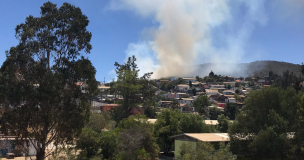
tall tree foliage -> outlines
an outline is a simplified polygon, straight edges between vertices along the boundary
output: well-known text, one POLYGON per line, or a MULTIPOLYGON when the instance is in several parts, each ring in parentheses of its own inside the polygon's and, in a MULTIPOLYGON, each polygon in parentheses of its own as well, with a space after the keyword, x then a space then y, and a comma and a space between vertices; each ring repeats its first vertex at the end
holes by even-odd
POLYGON ((28 140, 37 152, 36 159, 39 160, 43 159, 50 154, 45 151, 46 147, 52 143, 56 146, 65 144, 73 140, 80 132, 88 113, 89 109, 86 97, 96 94, 97 84, 95 78, 95 69, 89 60, 79 56, 83 53, 89 53, 92 48, 90 42, 92 34, 86 28, 89 23, 87 16, 83 15, 80 9, 70 4, 66 3, 59 7, 51 2, 45 2, 41 8, 40 17, 28 16, 24 22, 16 26, 16 36, 20 43, 6 52, 7 59, 3 64, 1 68, 0 91, 0 103, 5 110, 4 114, 1 119, 1 129, 2 133, 15 135, 18 141, 28 140), (89 87, 89 94, 84 95, 76 84, 77 81, 85 82, 89 87))
POLYGON ((153 133, 153 126, 152 124, 148 122, 146 117, 141 115, 135 115, 121 121, 120 122, 118 126, 119 131, 118 138, 119 142, 118 149, 120 159, 124 159, 128 160, 131 159, 135 159, 133 160, 139 159, 138 157, 142 156, 141 153, 144 152, 147 159, 154 159, 158 158, 159 150, 159 148, 156 142, 156 139, 153 133))
POLYGON ((245 155, 251 155, 255 159, 261 158, 268 159, 286 159, 290 148, 290 141, 287 137, 289 133, 296 130, 296 116, 297 104, 299 100, 299 96, 294 89, 290 88, 286 90, 279 88, 270 87, 260 90, 252 91, 245 101, 246 106, 242 108, 241 112, 237 115, 235 120, 228 130, 231 142, 231 148, 233 152, 245 155))
POLYGON ((209 127, 209 126, 204 123, 204 118, 201 116, 194 114, 182 114, 180 120, 179 127, 183 133, 210 133, 211 131, 209 127))
POLYGON ((207 117, 209 116, 208 107, 208 105, 209 107, 211 103, 209 101, 207 95, 200 95, 197 99, 193 101, 193 107, 195 107, 195 111, 196 111, 201 115, 203 115, 207 117))
POLYGON ((154 88, 149 79, 153 73, 146 73, 141 77, 138 76, 139 69, 138 69, 135 56, 133 56, 128 58, 128 61, 124 64, 119 64, 115 62, 117 78, 117 81, 113 87, 117 94, 122 96, 124 100, 120 101, 123 107, 117 108, 114 116, 116 121, 120 121, 124 118, 128 118, 132 109, 133 109, 141 104, 145 106, 142 107, 156 107, 155 98, 155 86, 154 88))
POLYGON ((204 142, 200 142, 200 141, 196 143, 198 144, 197 145, 195 149, 192 145, 186 143, 182 143, 180 150, 179 156, 176 157, 177 160, 236 160, 237 158, 237 156, 233 155, 230 150, 230 146, 228 144, 226 147, 224 143, 220 143, 218 149, 215 149, 215 148, 212 144, 204 142))
POLYGON ((167 154, 170 150, 174 141, 174 139, 170 138, 171 136, 176 135, 181 133, 181 131, 179 125, 179 121, 181 116, 181 112, 179 110, 175 110, 165 109, 157 116, 157 120, 155 124, 155 134, 157 138, 157 141, 162 151, 167 154))

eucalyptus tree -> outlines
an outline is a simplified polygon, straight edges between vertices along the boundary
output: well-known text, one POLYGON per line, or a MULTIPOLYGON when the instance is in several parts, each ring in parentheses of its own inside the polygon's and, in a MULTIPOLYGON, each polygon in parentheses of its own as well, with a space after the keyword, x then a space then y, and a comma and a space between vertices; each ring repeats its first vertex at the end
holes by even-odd
MULTIPOLYGON (((59 7, 51 2, 46 2, 40 8, 41 17, 27 16, 25 22, 16 26, 15 35, 20 43, 6 52, 6 59, 1 68, 0 89, 0 103, 4 110, 0 123, 2 133, 8 134, 16 136, 17 142, 23 143, 26 141, 28 145, 32 145, 36 151, 36 159, 41 160, 51 154, 51 152, 46 152, 46 148, 52 146, 56 148, 64 145, 72 141, 80 133, 89 112, 88 98, 96 93, 97 85, 95 78, 96 71, 89 60, 82 56, 89 53, 92 48, 90 42, 92 34, 87 29, 89 22, 88 17, 83 14, 79 8, 67 3, 65 3, 59 7), (82 93, 78 85, 80 80, 88 92, 82 93)), ((28 147, 24 147, 25 152, 28 147)))

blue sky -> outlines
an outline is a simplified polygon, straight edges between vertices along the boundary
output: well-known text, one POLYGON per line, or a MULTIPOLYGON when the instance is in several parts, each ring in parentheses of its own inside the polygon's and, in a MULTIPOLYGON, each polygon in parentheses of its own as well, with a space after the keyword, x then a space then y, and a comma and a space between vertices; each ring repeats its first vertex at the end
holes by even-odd
MULTIPOLYGON (((140 65, 141 69, 146 72, 158 68, 158 70, 168 70, 168 66, 175 66, 175 64, 166 64, 168 57, 163 57, 159 52, 172 50, 170 46, 174 46, 174 54, 184 54, 184 50, 191 50, 193 58, 189 58, 181 56, 182 62, 176 58, 176 62, 184 63, 184 58, 187 65, 208 62, 231 62, 235 63, 246 62, 250 62, 258 60, 273 60, 282 61, 299 64, 304 62, 304 20, 302 17, 304 9, 303 0, 294 0, 296 4, 290 4, 285 0, 275 0, 272 2, 260 0, 247 2, 240 0, 236 3, 228 0, 224 3, 215 4, 215 9, 208 9, 205 5, 200 3, 193 8, 192 4, 185 3, 181 0, 175 1, 179 4, 172 4, 168 7, 163 1, 158 0, 142 3, 144 0, 92 0, 88 1, 70 0, 65 1, 81 8, 82 12, 87 15, 90 21, 88 29, 93 34, 91 42, 93 47, 91 54, 87 55, 97 70, 96 76, 97 80, 104 81, 104 76, 107 82, 116 76, 113 72, 115 61, 123 63, 127 56, 134 54, 139 56, 140 65), (189 42, 182 42, 171 39, 179 39, 180 37, 190 40, 191 44, 185 48, 175 47, 189 42), (190 30, 194 32, 193 36, 187 37, 188 32, 180 35, 178 33, 185 30, 190 30), (172 31, 172 24, 174 29, 179 29, 171 34, 166 32, 172 31), (170 45, 169 47, 158 43, 163 42, 170 45), (165 37, 164 41, 156 36, 165 37), (216 61, 214 57, 218 59, 224 57, 222 60, 216 61), (195 37, 198 32, 203 35, 195 37), (159 9, 164 7, 166 11, 159 9), (162 64, 166 68, 161 68, 162 64), (210 12, 210 17, 203 15, 209 15, 210 12), (179 26, 185 25, 184 28, 179 26), (230 16, 226 16, 227 12, 230 16), (255 3, 259 1, 260 4, 255 3)), ((14 30, 17 24, 22 23, 28 15, 39 16, 40 6, 46 1, 36 0, 27 1, 21 0, 0 0, 0 21, 2 22, 0 26, 0 64, 5 60, 5 50, 18 44, 14 34, 14 30)), ((59 0, 53 0, 59 7, 63 2, 59 0)), ((213 2, 209 0, 201 0, 208 4, 213 2)), ((175 57, 171 55, 169 58, 175 57)))

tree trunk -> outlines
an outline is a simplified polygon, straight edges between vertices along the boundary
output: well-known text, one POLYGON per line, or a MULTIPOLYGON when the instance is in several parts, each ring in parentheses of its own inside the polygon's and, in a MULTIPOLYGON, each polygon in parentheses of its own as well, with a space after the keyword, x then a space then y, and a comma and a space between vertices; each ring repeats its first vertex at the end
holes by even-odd
POLYGON ((40 148, 38 152, 37 150, 36 159, 37 160, 44 160, 45 158, 45 148, 40 148))

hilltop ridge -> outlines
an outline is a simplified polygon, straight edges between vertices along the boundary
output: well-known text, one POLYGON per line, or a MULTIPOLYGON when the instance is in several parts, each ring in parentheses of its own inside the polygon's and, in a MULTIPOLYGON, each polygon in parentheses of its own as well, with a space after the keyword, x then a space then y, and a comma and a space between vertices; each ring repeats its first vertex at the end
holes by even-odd
POLYGON ((256 61, 248 63, 240 63, 236 64, 230 63, 224 63, 220 64, 212 63, 207 63, 199 65, 197 72, 206 74, 206 69, 209 73, 211 69, 212 70, 217 74, 225 74, 235 76, 259 76, 261 77, 269 75, 269 71, 273 71, 274 74, 282 75, 284 71, 288 70, 299 76, 300 74, 301 76, 301 65, 299 64, 295 64, 286 62, 272 61, 262 60, 264 61, 256 61), (229 68, 227 69, 223 71, 223 68, 229 68))

